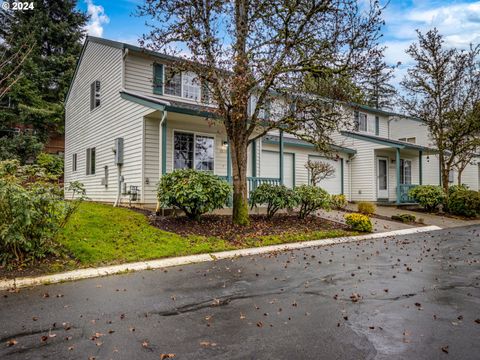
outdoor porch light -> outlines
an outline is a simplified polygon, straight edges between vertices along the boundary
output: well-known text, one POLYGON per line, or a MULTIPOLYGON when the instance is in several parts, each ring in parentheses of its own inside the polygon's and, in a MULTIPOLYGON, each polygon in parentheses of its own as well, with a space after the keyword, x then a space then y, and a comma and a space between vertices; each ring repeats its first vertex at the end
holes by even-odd
POLYGON ((227 150, 228 146, 228 141, 226 140, 224 140, 222 144, 222 150, 227 150))
POLYGON ((429 156, 428 154, 426 158, 427 162, 429 162, 429 158, 430 160, 429 156))

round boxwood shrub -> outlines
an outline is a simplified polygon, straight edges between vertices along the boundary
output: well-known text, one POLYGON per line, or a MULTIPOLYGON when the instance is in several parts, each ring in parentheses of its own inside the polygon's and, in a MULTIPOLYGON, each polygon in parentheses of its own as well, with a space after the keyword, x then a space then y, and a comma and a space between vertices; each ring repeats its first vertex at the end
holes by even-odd
POLYGON ((469 217, 473 217, 480 216, 480 192, 469 190, 457 190, 450 195, 448 199, 448 210, 451 214, 464 216, 469 217))
POLYGON ((272 218, 278 210, 285 209, 293 209, 297 203, 295 192, 283 185, 274 185, 265 183, 260 185, 250 193, 250 202, 252 209, 254 206, 267 205, 267 217, 272 218))
POLYGON ((163 175, 159 183, 157 191, 157 195, 159 202, 162 207, 174 207, 183 210, 188 218, 197 220, 203 214, 225 206, 231 193, 231 188, 229 184, 217 176, 210 173, 191 169, 182 169, 163 175))
POLYGON ((353 230, 355 231, 366 232, 372 232, 373 228, 373 225, 369 217, 366 215, 361 214, 357 213, 353 213, 349 214, 346 214, 344 217, 348 226, 353 230))
POLYGON ((425 210, 429 211, 433 211, 443 202, 445 198, 445 194, 442 187, 433 185, 420 185, 413 188, 409 191, 408 195, 421 205, 425 210))
POLYGON ((319 187, 310 185, 301 185, 295 189, 299 207, 299 217, 302 219, 310 215, 315 211, 322 209, 330 209, 331 203, 330 195, 323 189, 319 187))

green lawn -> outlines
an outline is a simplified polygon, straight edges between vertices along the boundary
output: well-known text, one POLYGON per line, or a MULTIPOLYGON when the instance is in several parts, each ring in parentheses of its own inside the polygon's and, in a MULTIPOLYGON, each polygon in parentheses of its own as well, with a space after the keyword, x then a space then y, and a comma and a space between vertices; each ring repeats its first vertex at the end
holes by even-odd
POLYGON ((229 250, 244 247, 262 246, 290 242, 354 235, 355 233, 342 230, 317 231, 305 234, 285 234, 281 236, 265 236, 256 240, 248 239, 241 245, 234 246, 227 241, 217 238, 208 238, 201 236, 191 236, 185 237, 172 233, 164 231, 150 225, 147 219, 143 214, 124 208, 115 208, 110 205, 106 205, 89 202, 84 202, 58 236, 58 240, 64 247, 69 256, 78 261, 83 266, 120 263, 144 260, 229 250))

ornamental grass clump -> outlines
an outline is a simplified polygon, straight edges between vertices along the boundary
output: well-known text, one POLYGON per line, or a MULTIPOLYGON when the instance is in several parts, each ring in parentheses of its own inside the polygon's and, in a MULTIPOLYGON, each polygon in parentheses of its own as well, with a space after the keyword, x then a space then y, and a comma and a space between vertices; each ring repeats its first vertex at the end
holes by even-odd
POLYGON ((231 187, 228 183, 212 173, 190 169, 182 169, 163 175, 157 189, 157 197, 159 202, 162 207, 169 208, 173 207, 184 211, 187 217, 194 220, 199 220, 202 214, 218 209, 222 208, 226 205, 231 193, 231 187))

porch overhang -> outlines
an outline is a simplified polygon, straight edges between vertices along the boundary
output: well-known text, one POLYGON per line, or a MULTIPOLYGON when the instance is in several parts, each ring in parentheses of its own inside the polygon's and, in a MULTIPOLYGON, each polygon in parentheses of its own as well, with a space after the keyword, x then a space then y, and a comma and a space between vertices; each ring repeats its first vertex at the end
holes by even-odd
MULTIPOLYGON (((288 137, 283 138, 284 145, 307 148, 314 150, 315 149, 315 145, 311 143, 301 139, 292 138, 288 137)), ((357 153, 356 150, 349 148, 331 144, 330 146, 333 150, 338 152, 342 152, 353 155, 357 153)), ((272 144, 277 145, 280 141, 280 137, 276 135, 267 135, 261 140, 265 144, 272 144)))
POLYGON ((356 132, 348 131, 341 131, 342 135, 352 138, 366 141, 378 144, 384 145, 387 147, 398 149, 402 149, 415 150, 424 152, 429 153, 438 153, 437 149, 432 148, 410 143, 402 141, 390 139, 374 135, 369 135, 356 132))
POLYGON ((218 115, 208 110, 203 106, 192 104, 176 101, 167 101, 126 90, 120 91, 120 96, 124 99, 156 110, 163 111, 167 111, 175 113, 185 114, 189 115, 202 117, 207 118, 218 118, 218 115))

